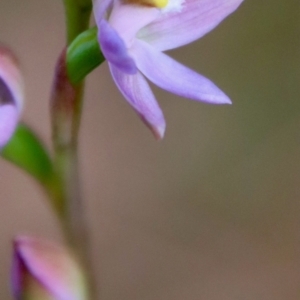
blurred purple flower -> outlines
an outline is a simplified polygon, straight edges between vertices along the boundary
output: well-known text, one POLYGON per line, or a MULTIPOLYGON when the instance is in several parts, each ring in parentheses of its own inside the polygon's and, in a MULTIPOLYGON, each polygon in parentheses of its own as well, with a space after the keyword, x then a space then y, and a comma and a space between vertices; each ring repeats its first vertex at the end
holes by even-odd
POLYGON ((161 88, 181 96, 195 100, 215 104, 231 104, 230 100, 216 85, 206 78, 177 62, 162 52, 188 44, 200 38, 215 27, 239 6, 243 0, 115 0, 94 0, 94 12, 97 25, 99 29, 98 38, 103 53, 108 62, 113 79, 121 92, 129 103, 153 132, 157 138, 163 138, 166 126, 163 114, 144 76, 161 88))
POLYGON ((45 240, 25 236, 14 239, 14 253, 12 269, 12 285, 14 297, 18 300, 29 299, 58 300, 85 300, 88 298, 85 284, 85 280, 77 262, 71 254, 65 249, 57 245, 45 240))
POLYGON ((20 113, 22 108, 24 95, 23 86, 23 79, 17 61, 11 52, 7 48, 0 46, 0 148, 2 148, 8 141, 11 137, 14 131, 19 120, 20 113))

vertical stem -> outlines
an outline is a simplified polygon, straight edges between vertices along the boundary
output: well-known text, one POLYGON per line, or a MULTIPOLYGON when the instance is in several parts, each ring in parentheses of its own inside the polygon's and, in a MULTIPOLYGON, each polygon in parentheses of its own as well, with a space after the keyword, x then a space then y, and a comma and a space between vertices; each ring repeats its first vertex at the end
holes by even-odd
POLYGON ((69 45, 77 35, 87 29, 89 24, 90 16, 92 8, 92 0, 63 0, 64 2, 66 18, 67 34, 67 41, 69 45))
MULTIPOLYGON (((62 218, 64 227, 68 241, 78 256, 87 273, 88 278, 90 285, 89 287, 91 299, 95 298, 92 272, 91 268, 88 238, 88 231, 84 213, 80 187, 78 167, 78 138, 81 116, 84 88, 84 82, 75 85, 70 82, 68 75, 66 63, 66 50, 64 50, 58 62, 56 70, 51 101, 52 131, 55 156, 54 160, 55 168, 62 185, 62 199, 63 203, 62 218)), ((80 33, 88 28, 92 7, 92 0, 63 0, 65 5, 67 32, 67 44, 70 44, 80 33)))
POLYGON ((77 255, 86 271, 90 285, 89 287, 91 294, 95 292, 93 282, 89 248, 88 231, 80 188, 80 181, 78 169, 78 137, 81 113, 82 99, 84 87, 82 83, 77 85, 72 84, 68 78, 66 63, 66 51, 64 50, 59 59, 56 70, 51 101, 51 108, 52 130, 55 157, 54 162, 55 171, 61 184, 61 201, 63 202, 61 214, 61 218, 69 244, 77 255))
POLYGON ((66 67, 66 51, 64 50, 59 59, 55 74, 55 78, 51 100, 52 135, 55 155, 54 159, 55 171, 61 183, 61 199, 62 203, 61 214, 66 227, 68 237, 70 241, 77 248, 83 246, 79 242, 85 235, 82 228, 85 228, 83 217, 83 212, 81 208, 81 195, 78 172, 78 165, 77 150, 79 128, 81 111, 81 106, 83 91, 83 84, 73 85, 69 82, 66 67), (78 247, 76 241, 78 238, 78 247))

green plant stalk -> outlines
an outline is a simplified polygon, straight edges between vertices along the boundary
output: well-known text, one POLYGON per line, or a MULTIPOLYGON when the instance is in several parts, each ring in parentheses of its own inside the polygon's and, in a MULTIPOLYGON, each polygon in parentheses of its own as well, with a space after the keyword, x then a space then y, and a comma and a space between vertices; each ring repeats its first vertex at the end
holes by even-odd
POLYGON ((87 279, 90 283, 89 290, 92 295, 94 291, 90 258, 87 224, 85 218, 83 203, 81 195, 78 167, 78 137, 80 124, 84 86, 83 83, 74 86, 68 79, 65 60, 67 52, 63 51, 58 64, 51 101, 52 125, 52 136, 54 147, 54 171, 57 177, 57 182, 61 182, 61 195, 62 207, 61 218, 64 232, 70 246, 76 254, 86 272, 87 279))
MULTIPOLYGON (((74 252, 76 253, 86 272, 87 279, 89 282, 90 299, 96 299, 95 292, 95 287, 93 278, 88 245, 88 231, 83 208, 80 187, 78 167, 78 138, 82 111, 82 107, 84 92, 84 79, 79 83, 75 84, 70 81, 68 74, 66 60, 66 50, 64 50, 58 62, 55 77, 51 101, 52 136, 54 148, 54 170, 62 184, 63 218, 63 225, 67 239, 74 252)), ((69 45, 80 33, 88 28, 92 7, 92 0, 64 0, 66 16, 67 32, 67 45, 69 45)))
POLYGON ((63 0, 65 8, 66 21, 67 33, 67 44, 69 45, 77 36, 79 34, 88 28, 89 26, 90 17, 92 9, 92 0, 63 0))

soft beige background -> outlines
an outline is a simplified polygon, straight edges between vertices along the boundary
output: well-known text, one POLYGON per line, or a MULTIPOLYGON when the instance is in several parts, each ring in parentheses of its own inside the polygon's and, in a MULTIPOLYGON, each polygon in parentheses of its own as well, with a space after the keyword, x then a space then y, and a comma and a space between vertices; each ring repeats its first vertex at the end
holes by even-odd
MULTIPOLYGON (((94 260, 101 293, 101 300, 222 300, 295 300, 300 298, 300 223, 300 26, 300 0, 246 0, 243 6, 212 33, 195 43, 171 53, 177 59, 214 80, 233 100, 234 106, 214 107, 185 100, 160 90, 155 90, 168 122, 167 134, 163 142, 156 142, 120 95, 113 83, 105 64, 89 76, 81 136, 81 162, 84 192, 92 234, 94 260)), ((48 99, 55 60, 64 43, 64 25, 62 5, 60 0, 0 0, 0 40, 12 46, 21 59, 27 83, 27 100, 24 119, 35 128, 49 146, 50 142, 48 99)), ((0 161, 0 189, 1 193, 0 228, 0 293, 1 299, 9 299, 8 273, 10 262, 11 240, 14 235, 24 233, 60 240, 59 228, 48 207, 45 197, 34 181, 6 162, 0 161)))

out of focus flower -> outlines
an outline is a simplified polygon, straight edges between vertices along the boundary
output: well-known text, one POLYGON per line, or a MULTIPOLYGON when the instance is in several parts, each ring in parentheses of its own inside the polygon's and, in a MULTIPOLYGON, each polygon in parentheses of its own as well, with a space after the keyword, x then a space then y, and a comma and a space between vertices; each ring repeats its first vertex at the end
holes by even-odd
POLYGON ((8 141, 12 135, 15 129, 18 122, 22 107, 24 95, 23 86, 23 79, 17 62, 15 58, 12 54, 7 48, 0 46, 0 148, 2 148, 8 141))
POLYGON ((20 300, 83 300, 87 299, 85 280, 77 262, 67 250, 57 245, 44 240, 30 237, 17 237, 14 242, 14 252, 12 270, 12 286, 15 299, 20 300))
POLYGON ((144 76, 158 86, 175 94, 195 100, 215 104, 225 104, 231 103, 230 99, 217 87, 209 80, 177 62, 162 52, 164 51, 174 49, 192 42, 200 38, 215 27, 239 6, 243 0, 114 0, 94 0, 94 12, 97 25, 99 29, 98 38, 103 53, 108 62, 112 76, 119 89, 130 104, 152 130, 157 138, 162 138, 165 130, 165 121, 161 110, 144 76))

